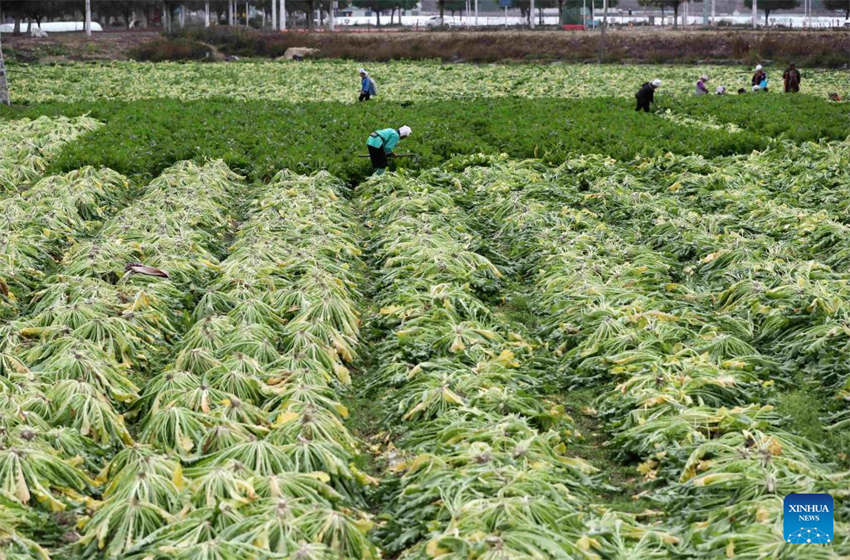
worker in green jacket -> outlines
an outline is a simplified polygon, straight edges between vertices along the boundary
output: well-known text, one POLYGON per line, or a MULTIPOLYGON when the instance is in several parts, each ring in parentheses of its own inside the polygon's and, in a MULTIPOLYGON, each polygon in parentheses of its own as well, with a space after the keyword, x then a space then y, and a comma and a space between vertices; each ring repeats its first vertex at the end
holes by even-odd
POLYGON ((395 157, 393 150, 400 140, 409 136, 412 131, 409 126, 404 125, 397 129, 389 128, 375 131, 370 134, 367 140, 367 145, 371 162, 376 176, 383 174, 388 162, 388 157, 395 157))

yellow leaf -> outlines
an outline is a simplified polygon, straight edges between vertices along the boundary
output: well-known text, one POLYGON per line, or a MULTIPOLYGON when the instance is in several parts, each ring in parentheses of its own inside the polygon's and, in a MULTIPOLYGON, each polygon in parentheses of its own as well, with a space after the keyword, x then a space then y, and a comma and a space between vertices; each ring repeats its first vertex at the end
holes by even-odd
POLYGON ((460 405, 463 405, 464 403, 463 399, 458 395, 446 387, 445 386, 442 390, 444 402, 445 401, 449 403, 460 405))
POLYGON ((320 481, 324 483, 327 483, 331 480, 328 474, 322 471, 312 471, 314 472, 307 473, 307 475, 320 481))
POLYGON ((730 540, 725 549, 725 554, 727 558, 732 558, 735 556, 735 552, 734 541, 730 540))
POLYGON ((601 549, 599 542, 595 539, 584 535, 576 543, 578 547, 584 551, 588 551, 592 547, 597 549, 601 549))
POLYGON ((182 490, 185 485, 185 481, 182 475, 182 466, 178 464, 172 476, 172 481, 178 489, 182 490))
POLYGON ((767 448, 771 454, 771 455, 776 456, 780 455, 782 452, 782 446, 775 438, 771 437, 768 444, 767 448))
POLYGON ((654 469, 659 463, 653 459, 650 459, 646 461, 639 464, 637 468, 637 471, 642 474, 645 475, 654 469))
POLYGON ((369 532, 374 526, 374 522, 366 518, 362 518, 355 521, 355 526, 364 534, 369 532))
POLYGON ((448 550, 439 546, 439 539, 431 539, 426 546, 426 552, 430 557, 435 558, 449 552, 448 550))
POLYGON ((465 350, 466 347, 462 340, 461 336, 456 336, 453 341, 452 346, 451 344, 450 350, 453 354, 465 350))
POLYGON ((185 436, 181 436, 179 440, 180 447, 186 452, 191 451, 194 446, 194 444, 191 439, 185 436))
POLYGON ((15 495, 21 503, 25 504, 30 501, 31 496, 24 476, 19 466, 18 471, 16 478, 16 482, 15 495))
POLYGON ((349 464, 349 468, 353 474, 360 484, 364 485, 368 485, 377 486, 379 482, 379 479, 375 478, 360 470, 353 464, 349 464))
POLYGON ((279 414, 273 425, 274 428, 276 428, 293 421, 300 417, 298 413, 291 411, 287 412, 283 412, 279 414))
POLYGON ((338 377, 339 381, 345 385, 351 385, 350 371, 343 365, 335 361, 334 366, 334 374, 338 377))
POLYGON ((519 362, 515 358, 515 356, 513 352, 505 348, 498 356, 495 361, 507 367, 519 367, 519 362))

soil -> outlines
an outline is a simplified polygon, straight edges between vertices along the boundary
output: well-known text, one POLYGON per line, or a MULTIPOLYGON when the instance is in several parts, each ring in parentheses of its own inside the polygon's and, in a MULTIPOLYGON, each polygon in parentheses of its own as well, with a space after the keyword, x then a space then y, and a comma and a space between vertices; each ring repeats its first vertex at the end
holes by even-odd
POLYGON ((4 55, 11 61, 24 62, 57 63, 73 61, 93 61, 126 60, 131 49, 160 37, 160 33, 156 31, 140 30, 142 31, 110 31, 94 33, 89 37, 82 33, 51 33, 47 38, 35 38, 24 35, 16 36, 4 33, 3 40, 4 55))

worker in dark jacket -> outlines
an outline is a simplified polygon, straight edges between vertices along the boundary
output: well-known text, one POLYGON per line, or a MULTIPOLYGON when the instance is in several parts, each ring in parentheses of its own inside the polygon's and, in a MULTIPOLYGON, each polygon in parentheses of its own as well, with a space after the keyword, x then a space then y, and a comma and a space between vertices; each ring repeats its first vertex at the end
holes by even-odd
POLYGON ((654 92, 661 84, 660 79, 656 79, 651 82, 644 83, 640 89, 635 95, 637 102, 636 111, 642 111, 649 112, 650 103, 654 102, 654 92))
POLYGON ((755 69, 751 82, 751 86, 758 86, 759 89, 764 89, 766 92, 767 76, 763 69, 762 65, 758 64, 755 69))
POLYGON ((801 77, 800 72, 796 68, 794 64, 790 64, 788 68, 783 74, 784 84, 784 89, 786 93, 791 92, 799 92, 801 77))

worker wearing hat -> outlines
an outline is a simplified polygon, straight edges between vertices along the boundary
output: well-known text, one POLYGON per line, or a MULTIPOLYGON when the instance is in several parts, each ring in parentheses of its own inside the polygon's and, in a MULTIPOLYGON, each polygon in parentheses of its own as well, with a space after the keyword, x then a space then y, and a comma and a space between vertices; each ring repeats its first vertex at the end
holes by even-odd
POLYGON ((644 83, 637 93, 635 95, 637 102, 636 111, 642 111, 649 112, 650 103, 654 102, 654 92, 661 85, 661 81, 655 78, 652 82, 644 83))
POLYGON ((751 82, 751 86, 758 86, 757 88, 753 88, 754 91, 761 90, 767 91, 767 76, 763 69, 762 65, 758 64, 755 69, 751 82))
POLYGON ((696 84, 695 95, 705 95, 709 93, 708 88, 706 84, 709 80, 708 75, 702 74, 696 84))
POLYGON ((359 97, 359 101, 363 101, 368 100, 372 97, 377 95, 376 85, 373 79, 369 75, 365 68, 360 68, 359 72, 361 79, 361 89, 359 97))
POLYGON ((388 157, 395 157, 393 150, 400 140, 409 136, 412 131, 409 126, 404 125, 397 129, 389 128, 375 131, 370 134, 367 143, 370 158, 375 175, 379 175, 383 174, 388 162, 388 157))

